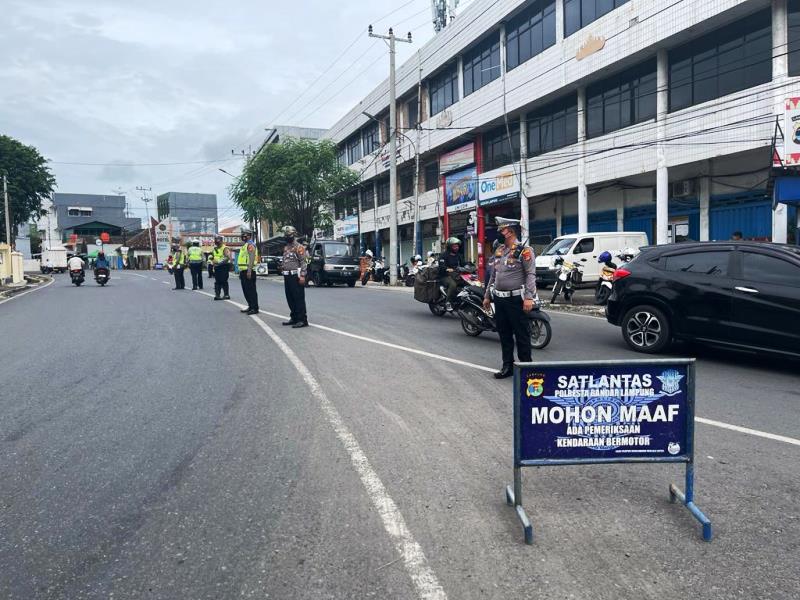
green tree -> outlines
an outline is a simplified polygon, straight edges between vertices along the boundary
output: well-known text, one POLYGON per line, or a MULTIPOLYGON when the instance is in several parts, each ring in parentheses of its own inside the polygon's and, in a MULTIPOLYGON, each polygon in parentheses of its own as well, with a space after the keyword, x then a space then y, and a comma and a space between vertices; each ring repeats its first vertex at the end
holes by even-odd
POLYGON ((235 203, 242 209, 246 220, 268 219, 284 224, 294 225, 302 235, 309 236, 315 227, 325 228, 330 219, 325 209, 336 195, 358 183, 359 177, 356 172, 338 162, 336 146, 331 140, 306 140, 287 138, 280 143, 266 145, 247 164, 242 175, 231 187, 231 195, 235 203))
MULTIPOLYGON (((4 174, 8 177, 8 189, 12 238, 16 236, 19 224, 27 222, 31 218, 37 218, 42 215, 42 201, 50 196, 56 185, 56 180, 47 166, 47 162, 33 146, 27 146, 15 139, 5 135, 0 135, 0 177, 4 174)), ((5 223, 4 204, 0 196, 0 240, 5 241, 5 223)))

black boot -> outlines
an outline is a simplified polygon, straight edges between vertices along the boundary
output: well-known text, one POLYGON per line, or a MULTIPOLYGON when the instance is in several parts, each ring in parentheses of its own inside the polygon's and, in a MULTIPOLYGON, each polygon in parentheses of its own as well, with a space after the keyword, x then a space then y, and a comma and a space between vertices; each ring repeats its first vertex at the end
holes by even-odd
POLYGON ((513 375, 513 364, 505 363, 502 367, 500 371, 494 373, 494 378, 498 379, 502 379, 510 377, 513 375))
POLYGON ((294 320, 289 319, 291 320, 284 322, 282 322, 283 327, 284 326, 292 326, 296 324, 298 322, 294 320))
POLYGON ((216 296, 212 299, 215 301, 220 301, 223 299, 220 296, 216 296))
POLYGON ((246 313, 250 312, 250 308, 249 307, 240 310, 241 313, 246 313))
POLYGON ((308 325, 309 325, 307 320, 303 320, 305 321, 299 321, 292 325, 292 328, 299 328, 308 327, 308 325))

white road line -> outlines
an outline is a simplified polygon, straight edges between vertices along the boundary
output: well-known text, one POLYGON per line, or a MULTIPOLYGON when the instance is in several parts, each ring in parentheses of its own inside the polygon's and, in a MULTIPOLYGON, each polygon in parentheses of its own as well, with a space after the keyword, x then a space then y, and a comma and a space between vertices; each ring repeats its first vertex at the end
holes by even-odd
POLYGON ((132 275, 142 278, 147 278, 147 276, 135 273, 129 273, 132 275))
POLYGON ((150 277, 150 279, 152 279, 154 281, 160 281, 160 280, 154 277, 150 277))
POLYGON ((327 397, 319 384, 305 365, 287 344, 262 320, 253 315, 253 320, 272 340, 292 363, 310 389, 312 395, 318 402, 340 441, 349 455, 350 459, 383 523, 384 527, 402 558, 415 587, 419 598, 427 600, 445 600, 447 596, 429 565, 422 549, 409 530, 400 511, 377 474, 373 469, 357 440, 347 427, 335 406, 327 397))
MULTIPOLYGON (((387 347, 406 352, 423 356, 450 363, 487 372, 493 372, 497 369, 408 347, 383 341, 312 323, 309 326, 322 330, 354 339, 387 347)), ((780 435, 730 424, 700 417, 695 417, 696 422, 726 429, 753 436, 794 445, 800 446, 800 439, 780 435)), ((261 310, 260 313, 279 319, 287 319, 288 316, 261 310)), ((228 302, 240 308, 245 308, 246 306, 228 299, 228 302)))
POLYGON ((10 301, 18 297, 23 296, 41 289, 45 288, 54 283, 55 279, 51 278, 49 282, 43 285, 40 285, 34 288, 24 292, 21 292, 10 297, 0 300, 0 305, 10 301))
POLYGON ((717 421, 701 417, 695 417, 696 422, 746 434, 793 445, 800 446, 800 439, 793 438, 761 431, 717 421))

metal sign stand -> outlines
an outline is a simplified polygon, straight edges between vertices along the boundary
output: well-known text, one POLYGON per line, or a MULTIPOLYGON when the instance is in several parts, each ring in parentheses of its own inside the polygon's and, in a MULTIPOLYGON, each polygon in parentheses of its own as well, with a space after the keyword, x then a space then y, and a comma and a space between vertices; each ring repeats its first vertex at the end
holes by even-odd
POLYGON ((533 544, 533 528, 522 502, 522 468, 529 466, 553 466, 587 464, 644 463, 685 463, 685 493, 672 483, 669 486, 670 501, 674 503, 678 499, 702 526, 702 536, 705 541, 712 541, 712 523, 694 502, 694 424, 695 394, 694 359, 659 359, 638 361, 554 362, 515 364, 514 383, 514 453, 513 486, 506 486, 505 493, 507 505, 513 506, 522 525, 526 544, 533 544), (641 366, 664 366, 685 365, 687 374, 686 391, 686 450, 681 456, 635 457, 571 458, 549 458, 521 459, 522 448, 520 376, 523 368, 543 369, 549 367, 601 368, 606 367, 632 367, 641 366))

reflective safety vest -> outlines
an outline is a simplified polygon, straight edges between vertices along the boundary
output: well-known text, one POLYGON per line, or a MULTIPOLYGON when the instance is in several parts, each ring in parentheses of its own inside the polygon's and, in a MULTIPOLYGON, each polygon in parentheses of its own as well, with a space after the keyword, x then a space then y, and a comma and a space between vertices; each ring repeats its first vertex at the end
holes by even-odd
POLYGON ((188 257, 190 262, 202 262, 203 256, 202 249, 198 246, 191 246, 188 250, 188 257))
POLYGON ((257 248, 253 242, 247 242, 239 251, 237 263, 241 271, 243 267, 246 269, 249 263, 249 252, 251 246, 255 254, 254 261, 254 267, 259 261, 259 256, 257 248))
POLYGON ((213 264, 220 264, 224 258, 224 255, 226 248, 224 244, 219 247, 214 247, 212 251, 213 264))
POLYGON ((173 254, 173 266, 181 266, 185 264, 185 254, 183 250, 179 250, 173 254))

